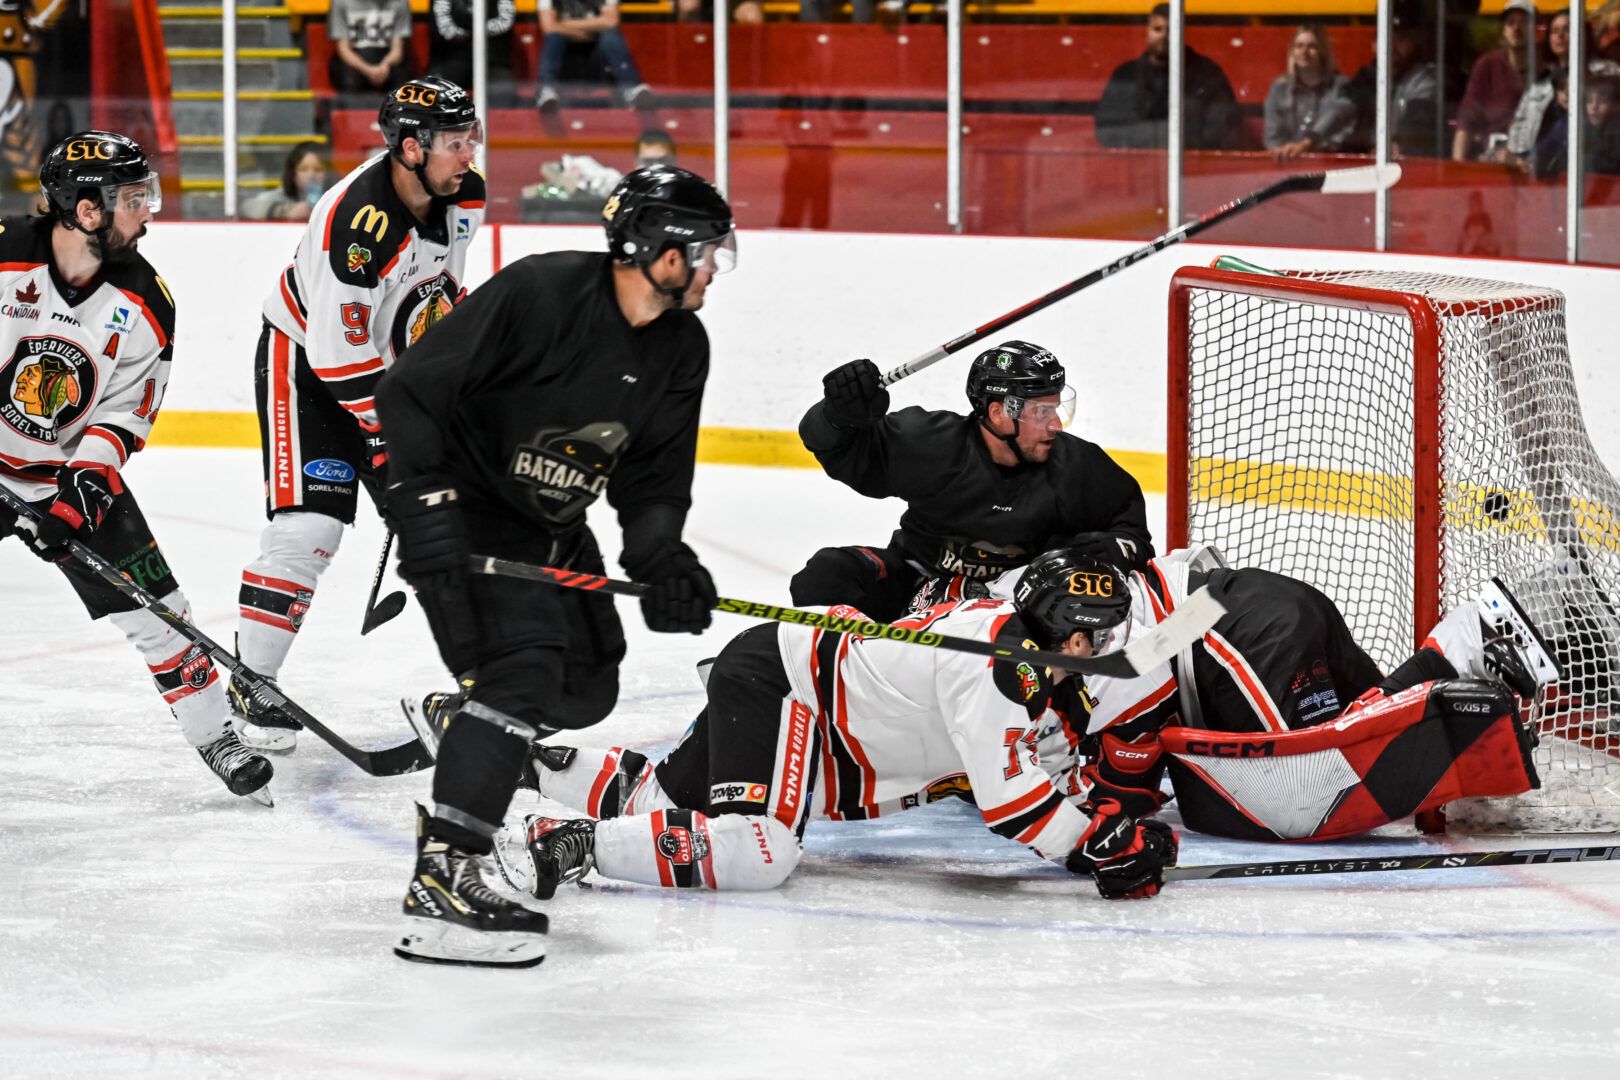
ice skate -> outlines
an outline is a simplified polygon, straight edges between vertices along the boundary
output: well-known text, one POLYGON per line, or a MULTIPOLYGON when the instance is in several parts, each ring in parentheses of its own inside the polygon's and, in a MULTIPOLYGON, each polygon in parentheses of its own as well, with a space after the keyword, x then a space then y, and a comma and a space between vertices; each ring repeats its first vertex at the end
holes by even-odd
POLYGON ((420 962, 499 967, 531 967, 544 961, 548 917, 498 895, 482 879, 483 858, 426 836, 427 811, 418 804, 416 868, 403 902, 404 924, 395 940, 394 953, 402 958, 420 962))
POLYGON ((218 739, 196 749, 204 761, 233 794, 245 797, 267 807, 273 806, 273 799, 267 786, 273 774, 273 768, 269 761, 243 744, 234 731, 227 728, 226 733, 218 739))
POLYGON ((402 698, 400 704, 407 720, 431 757, 436 760, 438 748, 451 719, 459 709, 466 696, 465 692, 453 692, 435 691, 425 696, 419 704, 412 698, 402 698))
POLYGON ((1494 578, 1481 589, 1479 603, 1485 667, 1490 674, 1505 684, 1523 701, 1531 701, 1542 687, 1559 679, 1560 671, 1546 642, 1507 588, 1499 579, 1494 578))
POLYGON ((533 880, 529 890, 538 899, 551 899, 560 885, 581 879, 594 865, 594 838, 596 823, 588 819, 560 819, 531 815, 525 819, 523 835, 529 875, 533 880))
MULTIPOLYGON (((228 684, 227 693, 234 727, 243 744, 254 749, 276 752, 290 752, 296 748, 297 732, 303 725, 276 707, 256 701, 244 688, 233 674, 228 684)), ((266 677, 265 681, 279 689, 274 679, 266 677)))

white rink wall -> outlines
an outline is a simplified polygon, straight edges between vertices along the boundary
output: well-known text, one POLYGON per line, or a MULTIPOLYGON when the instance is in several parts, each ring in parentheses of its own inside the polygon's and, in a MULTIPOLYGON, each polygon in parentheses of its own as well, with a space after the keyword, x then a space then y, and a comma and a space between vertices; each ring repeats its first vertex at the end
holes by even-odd
MULTIPOLYGON (((820 374, 845 359, 867 355, 887 369, 1138 247, 1137 242, 756 230, 740 234, 740 267, 714 284, 704 316, 715 356, 703 418, 707 426, 792 430, 805 406, 819 395, 820 374)), ((1050 347, 1065 361, 1081 402, 1075 431, 1109 448, 1163 452, 1165 432, 1165 364, 1168 281, 1176 269, 1231 253, 1268 267, 1295 269, 1400 268, 1547 285, 1565 292, 1574 367, 1589 429, 1604 461, 1620 466, 1620 336, 1615 329, 1620 270, 1500 260, 1184 244, 1172 247, 1006 331, 1050 347)), ((251 411, 251 359, 260 328, 260 304, 299 241, 300 225, 156 222, 141 248, 170 284, 178 304, 175 369, 165 407, 172 410, 251 411)), ((493 271, 498 251, 503 264, 535 252, 604 246, 599 228, 508 225, 481 231, 468 258, 468 286, 475 288, 493 271)), ((958 356, 899 384, 892 391, 896 403, 961 408, 964 359, 958 356)))

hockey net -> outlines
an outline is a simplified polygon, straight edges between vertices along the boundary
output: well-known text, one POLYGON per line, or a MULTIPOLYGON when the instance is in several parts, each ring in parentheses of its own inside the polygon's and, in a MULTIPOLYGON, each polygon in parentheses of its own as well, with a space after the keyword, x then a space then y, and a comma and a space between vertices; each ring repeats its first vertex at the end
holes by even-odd
POLYGON ((1451 824, 1483 831, 1620 831, 1620 487, 1592 448, 1580 411, 1565 333, 1564 296, 1551 289, 1432 274, 1374 271, 1284 273, 1282 277, 1190 268, 1175 275, 1171 297, 1168 523, 1171 546, 1214 542, 1233 566, 1258 566, 1309 581, 1335 600, 1362 645, 1387 671, 1405 659, 1442 613, 1473 599, 1492 575, 1505 581, 1552 645, 1563 676, 1528 707, 1541 741, 1535 753, 1543 788, 1509 800, 1467 800, 1447 807, 1451 824))

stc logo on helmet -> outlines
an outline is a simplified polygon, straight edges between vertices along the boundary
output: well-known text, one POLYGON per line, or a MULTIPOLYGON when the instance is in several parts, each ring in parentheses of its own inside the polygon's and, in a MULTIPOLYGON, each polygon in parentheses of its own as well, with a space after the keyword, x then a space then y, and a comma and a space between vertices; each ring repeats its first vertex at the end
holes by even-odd
POLYGON ((1114 589, 1113 576, 1082 571, 1078 571, 1070 575, 1068 590, 1071 594, 1081 596, 1112 597, 1114 589))
POLYGON ((114 149, 112 145, 104 142, 84 140, 76 140, 68 144, 66 152, 66 160, 71 161, 104 160, 111 160, 114 155, 114 149))
POLYGON ((420 105, 426 107, 430 107, 437 101, 438 89, 412 84, 405 84, 396 93, 396 100, 402 103, 420 105))

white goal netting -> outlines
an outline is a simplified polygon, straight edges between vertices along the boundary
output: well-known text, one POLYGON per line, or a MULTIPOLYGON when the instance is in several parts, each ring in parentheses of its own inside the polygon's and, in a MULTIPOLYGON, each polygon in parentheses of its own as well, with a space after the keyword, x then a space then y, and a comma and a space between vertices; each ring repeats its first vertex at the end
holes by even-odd
POLYGON ((1595 453, 1581 416, 1565 333, 1563 295, 1553 290, 1479 279, 1379 271, 1289 274, 1288 278, 1183 271, 1187 313, 1172 342, 1172 360, 1185 351, 1186 446, 1169 448, 1187 461, 1186 539, 1218 544, 1233 565, 1262 567, 1308 580, 1337 601, 1359 641, 1387 670, 1402 661, 1440 613, 1472 600, 1488 577, 1502 577, 1550 641, 1564 673, 1529 709, 1542 742, 1535 753, 1544 788, 1512 800, 1472 800, 1450 807, 1451 822, 1467 827, 1527 831, 1620 830, 1620 520, 1620 486, 1595 453))

